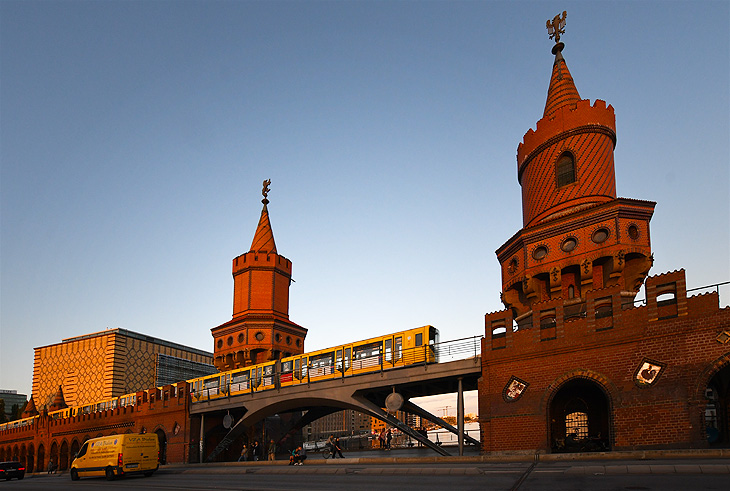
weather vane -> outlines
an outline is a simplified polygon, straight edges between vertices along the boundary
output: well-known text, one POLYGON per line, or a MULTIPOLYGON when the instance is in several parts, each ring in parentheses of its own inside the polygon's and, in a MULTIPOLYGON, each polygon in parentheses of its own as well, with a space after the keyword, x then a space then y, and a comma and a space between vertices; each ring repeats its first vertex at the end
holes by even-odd
POLYGON ((272 180, 268 179, 263 181, 263 185, 262 194, 264 198, 262 201, 263 204, 266 205, 270 202, 267 198, 267 197, 269 190, 269 184, 270 186, 272 180))
POLYGON ((565 33, 564 27, 566 23, 567 11, 563 11, 561 19, 560 14, 556 15, 552 20, 548 20, 546 24, 550 39, 554 38, 557 45, 560 41, 560 35, 565 33))

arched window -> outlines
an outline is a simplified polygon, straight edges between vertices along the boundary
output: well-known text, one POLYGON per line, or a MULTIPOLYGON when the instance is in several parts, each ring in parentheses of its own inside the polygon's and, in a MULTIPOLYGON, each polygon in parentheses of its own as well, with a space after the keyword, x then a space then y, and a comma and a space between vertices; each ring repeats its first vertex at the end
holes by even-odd
POLYGON ((557 187, 559 188, 572 183, 576 181, 575 172, 575 162, 571 153, 565 152, 558 160, 556 166, 557 187))

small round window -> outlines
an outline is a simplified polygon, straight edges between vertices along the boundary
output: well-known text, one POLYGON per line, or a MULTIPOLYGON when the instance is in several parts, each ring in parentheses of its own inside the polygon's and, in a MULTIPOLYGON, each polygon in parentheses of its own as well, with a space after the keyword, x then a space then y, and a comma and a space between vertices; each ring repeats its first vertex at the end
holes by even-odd
POLYGON ((639 231, 637 226, 633 224, 631 225, 630 225, 628 229, 628 233, 629 237, 633 240, 637 240, 639 237, 639 231))
POLYGON ((217 346, 218 348, 222 348, 223 344, 223 340, 221 339, 220 338, 217 342, 217 346))
POLYGON ((301 340, 300 339, 296 339, 295 343, 298 348, 301 344, 301 340))
POLYGON ((508 266, 508 270, 510 273, 514 273, 517 270, 518 266, 518 259, 515 257, 511 259, 508 266))
POLYGON ((287 336, 286 339, 286 344, 290 345, 292 341, 292 338, 289 336, 287 336))
POLYGON ((600 228, 593 233, 592 237, 592 241, 598 244, 599 244, 605 241, 609 237, 609 233, 608 229, 604 228, 600 228))
POLYGON ((230 335, 227 339, 227 345, 230 346, 233 344, 233 337, 231 336, 230 335))
POLYGON ((243 343, 244 339, 244 334, 242 333, 240 333, 237 338, 239 343, 243 343))
POLYGON ((281 339, 281 335, 278 333, 276 333, 275 335, 275 339, 278 343, 281 339))
POLYGON ((540 260, 547 256, 548 252, 548 251, 547 247, 543 246, 539 246, 534 250, 532 255, 534 259, 539 260, 540 260))
POLYGON ((261 341, 264 339, 264 334, 260 331, 255 334, 255 336, 256 340, 261 341))
POLYGON ((570 251, 574 250, 577 245, 577 239, 573 237, 568 237, 570 238, 565 239, 561 245, 561 249, 566 252, 570 252, 570 251))

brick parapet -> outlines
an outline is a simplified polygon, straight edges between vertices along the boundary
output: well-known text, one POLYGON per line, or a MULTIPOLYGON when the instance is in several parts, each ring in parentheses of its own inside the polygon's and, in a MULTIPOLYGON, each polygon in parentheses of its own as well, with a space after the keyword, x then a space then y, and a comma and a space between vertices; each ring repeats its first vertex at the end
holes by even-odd
POLYGON ((518 172, 522 174, 523 165, 534 154, 540 151, 542 147, 550 145, 555 139, 567 134, 572 130, 583 128, 593 131, 602 128, 609 132, 615 145, 616 138, 615 131, 615 119, 614 108, 610 105, 606 106, 606 101, 597 99, 591 107, 590 100, 586 99, 573 104, 561 107, 538 121, 535 130, 531 129, 524 135, 523 142, 519 144, 517 152, 518 172))

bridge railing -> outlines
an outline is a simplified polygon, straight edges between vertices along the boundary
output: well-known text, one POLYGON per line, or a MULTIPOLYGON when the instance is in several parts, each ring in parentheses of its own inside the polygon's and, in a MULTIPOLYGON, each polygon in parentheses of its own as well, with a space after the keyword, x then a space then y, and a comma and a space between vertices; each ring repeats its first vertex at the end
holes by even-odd
POLYGON ((466 359, 480 356, 481 352, 481 343, 484 336, 474 336, 472 337, 464 338, 442 342, 435 345, 435 348, 439 363, 466 359))

